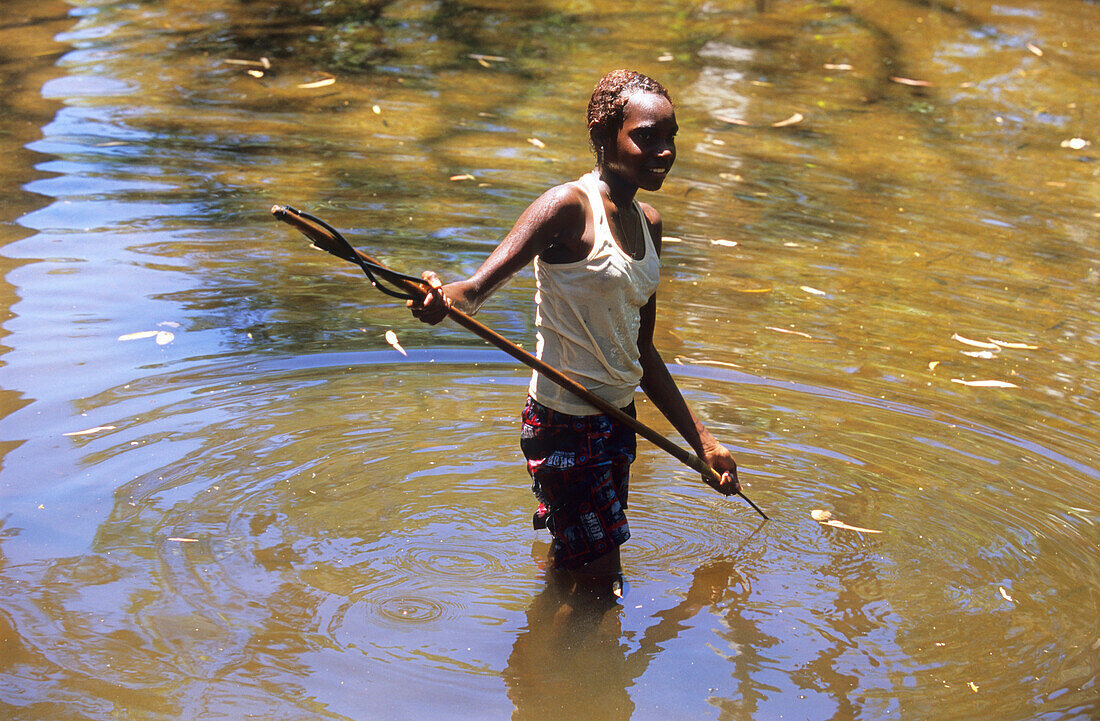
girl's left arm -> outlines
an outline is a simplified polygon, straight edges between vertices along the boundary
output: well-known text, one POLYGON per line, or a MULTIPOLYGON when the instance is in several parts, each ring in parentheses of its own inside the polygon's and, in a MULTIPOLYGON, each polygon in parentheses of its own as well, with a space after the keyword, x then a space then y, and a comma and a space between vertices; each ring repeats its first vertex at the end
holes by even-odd
MULTIPOLYGON (((641 387, 644 392, 692 448, 694 452, 723 478, 723 492, 728 495, 740 492, 736 464, 729 450, 716 440, 709 430, 691 411, 653 342, 657 302, 655 293, 641 310, 638 344, 643 372, 641 387)), ((648 206, 643 206, 654 243, 659 254, 662 224, 655 210, 648 206)))
POLYGON ((657 297, 653 296, 642 310, 641 328, 639 335, 639 347, 643 372, 641 383, 642 390, 689 444, 697 455, 722 477, 723 492, 726 496, 740 491, 736 464, 728 449, 716 440, 709 430, 691 411, 659 353, 652 342, 657 297))

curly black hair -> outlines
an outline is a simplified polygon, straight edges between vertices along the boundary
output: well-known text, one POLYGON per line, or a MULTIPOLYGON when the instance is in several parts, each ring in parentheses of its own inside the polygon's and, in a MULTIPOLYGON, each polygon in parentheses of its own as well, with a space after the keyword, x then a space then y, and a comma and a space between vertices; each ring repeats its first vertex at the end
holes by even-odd
POLYGON ((621 128, 624 116, 624 108, 630 96, 636 92, 647 92, 659 95, 672 103, 670 95, 666 88, 657 81, 641 73, 623 69, 617 69, 608 73, 596 84, 587 107, 587 122, 592 149, 598 161, 602 161, 602 148, 612 140, 621 128))

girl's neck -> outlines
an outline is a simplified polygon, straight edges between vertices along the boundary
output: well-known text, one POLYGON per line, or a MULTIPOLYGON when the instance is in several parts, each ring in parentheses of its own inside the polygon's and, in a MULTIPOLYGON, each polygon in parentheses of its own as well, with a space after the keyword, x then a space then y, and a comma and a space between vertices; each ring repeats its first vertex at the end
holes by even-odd
POLYGON ((595 171, 601 183, 601 189, 611 202, 618 208, 628 207, 635 198, 638 188, 626 181, 613 171, 605 166, 597 166, 595 171))

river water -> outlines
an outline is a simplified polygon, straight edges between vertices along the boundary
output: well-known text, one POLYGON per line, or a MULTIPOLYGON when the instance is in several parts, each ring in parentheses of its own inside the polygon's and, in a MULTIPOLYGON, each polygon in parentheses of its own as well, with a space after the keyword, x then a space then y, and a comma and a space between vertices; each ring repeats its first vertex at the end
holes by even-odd
MULTIPOLYGON (((0 185, 0 717, 7 719, 987 719, 1082 720, 1100 718, 1100 418, 1100 182, 1100 5, 1075 0, 583 2, 272 0, 6 0, 0 19, 0 149, 6 162, 0 185), (670 456, 644 444, 633 472, 625 597, 555 624, 561 597, 544 572, 547 537, 530 529, 531 498, 516 439, 527 371, 456 326, 423 327, 341 261, 315 251, 267 210, 284 202, 315 212, 397 269, 468 275, 534 196, 589 169, 582 112, 595 79, 618 65, 652 73, 672 90, 681 127, 679 161, 663 191, 645 198, 663 212, 666 234, 657 344, 695 410, 736 454, 748 495, 776 519, 764 524, 741 500, 720 498, 670 456), (386 342, 392 329, 408 355, 386 342)), ((478 318, 532 348, 532 275, 525 271, 488 303, 478 318)), ((639 403, 641 419, 673 434, 650 404, 639 403)))

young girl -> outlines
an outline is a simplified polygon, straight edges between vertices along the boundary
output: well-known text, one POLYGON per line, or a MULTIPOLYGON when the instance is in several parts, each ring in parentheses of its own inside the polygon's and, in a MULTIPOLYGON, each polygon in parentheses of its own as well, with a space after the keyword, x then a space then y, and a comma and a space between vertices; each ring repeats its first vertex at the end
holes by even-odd
MULTIPOLYGON (((599 80, 588 105, 588 131, 597 162, 594 170, 580 179, 549 189, 523 212, 512 229, 471 278, 443 285, 432 271, 422 274, 434 290, 420 302, 407 302, 414 316, 433 325, 443 320, 450 305, 474 314, 492 293, 528 264, 535 262, 537 356, 604 399, 633 414, 633 395, 638 385, 704 461, 722 476, 722 492, 728 495, 739 491, 734 458, 690 411, 653 343, 662 231, 661 217, 651 206, 634 200, 637 190, 659 191, 675 159, 674 139, 678 129, 670 96, 664 86, 640 73, 617 69, 599 80)), ((636 451, 635 433, 535 372, 523 414, 521 443, 540 508, 533 518, 536 528, 547 527, 552 535, 551 563, 580 577, 616 578, 620 570, 619 546, 630 536, 625 516, 629 468, 636 451)))

